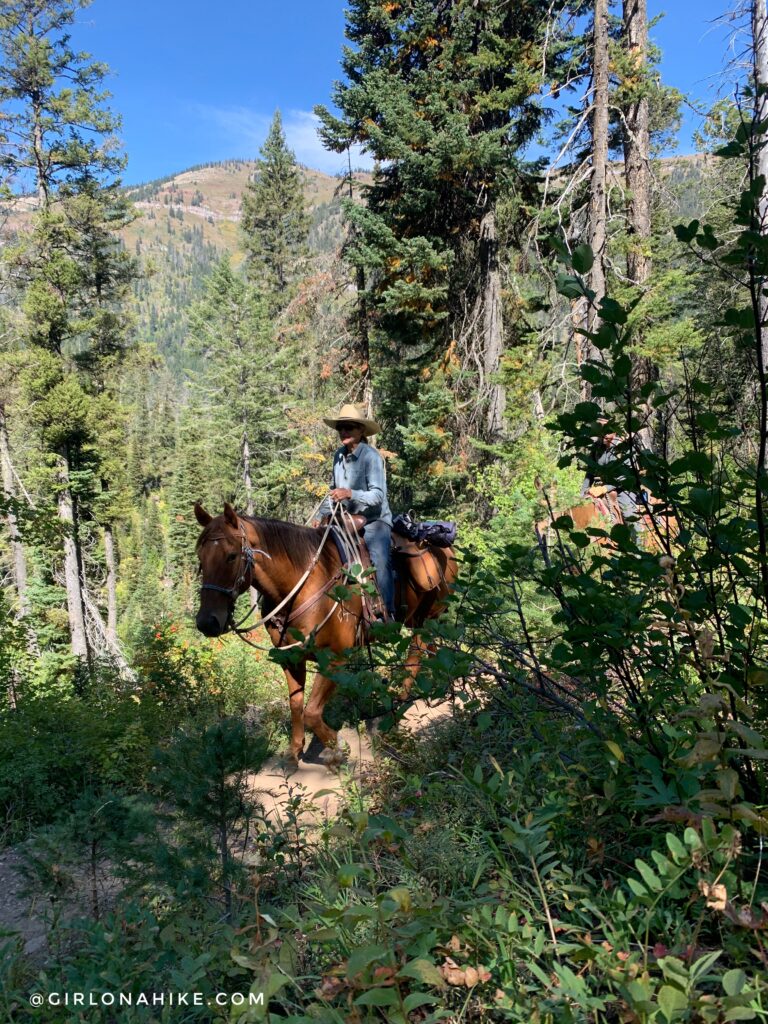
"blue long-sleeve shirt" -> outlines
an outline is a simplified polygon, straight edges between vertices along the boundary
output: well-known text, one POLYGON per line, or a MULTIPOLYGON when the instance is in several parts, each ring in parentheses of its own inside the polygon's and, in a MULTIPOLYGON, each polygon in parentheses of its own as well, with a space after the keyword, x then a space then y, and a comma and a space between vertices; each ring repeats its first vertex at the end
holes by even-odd
MULTIPOLYGON (((386 468, 382 455, 362 440, 353 453, 349 455, 346 446, 339 447, 334 455, 331 488, 347 488, 351 490, 352 497, 343 503, 345 508, 351 513, 364 515, 368 523, 380 520, 392 526, 392 516, 387 497, 386 468)), ((331 498, 326 498, 318 511, 319 516, 331 515, 331 498)))

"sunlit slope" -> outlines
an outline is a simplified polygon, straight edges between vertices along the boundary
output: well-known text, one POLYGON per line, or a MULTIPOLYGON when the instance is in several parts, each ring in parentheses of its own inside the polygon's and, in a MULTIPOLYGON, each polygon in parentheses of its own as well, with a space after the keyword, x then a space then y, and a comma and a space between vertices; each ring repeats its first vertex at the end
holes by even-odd
MULTIPOLYGON (((156 343, 174 367, 183 362, 188 308, 200 293, 203 281, 214 263, 224 254, 229 254, 236 265, 242 258, 239 231, 240 209, 243 192, 257 165, 249 161, 229 161, 187 169, 173 176, 127 189, 135 204, 138 217, 122 234, 127 248, 139 257, 144 271, 142 279, 135 285, 135 310, 139 339, 156 343)), ((312 218, 309 247, 318 255, 331 252, 341 243, 343 236, 339 192, 340 180, 311 169, 302 169, 307 208, 312 218)))

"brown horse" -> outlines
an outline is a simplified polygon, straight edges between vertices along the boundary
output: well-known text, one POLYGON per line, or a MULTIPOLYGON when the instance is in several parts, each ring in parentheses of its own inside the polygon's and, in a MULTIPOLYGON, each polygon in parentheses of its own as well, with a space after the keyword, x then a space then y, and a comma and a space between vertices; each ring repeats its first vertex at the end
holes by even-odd
MULTIPOLYGON (((364 605, 358 587, 341 601, 331 593, 346 579, 341 557, 329 536, 323 545, 324 529, 304 527, 277 520, 238 515, 227 502, 221 515, 213 517, 197 502, 194 513, 203 530, 196 544, 202 579, 200 605, 196 620, 197 628, 208 637, 217 637, 233 628, 235 600, 253 585, 262 595, 261 615, 269 618, 265 625, 274 647, 296 646, 296 633, 313 638, 315 647, 330 652, 332 667, 343 663, 345 652, 362 642, 364 605)), ((456 576, 456 561, 450 549, 425 549, 414 546, 402 557, 398 601, 400 621, 415 628, 439 614, 456 576)), ((307 660, 318 660, 310 651, 304 659, 285 667, 291 715, 291 756, 297 763, 304 748, 305 726, 312 730, 326 749, 324 760, 337 762, 337 734, 324 722, 323 710, 336 684, 320 671, 316 675, 310 699, 304 708, 307 660)), ((426 647, 418 636, 414 636, 406 664, 406 688, 413 682, 426 647)))
MULTIPOLYGON (((607 491, 559 514, 571 518, 575 530, 583 531, 590 527, 601 528, 609 532, 612 525, 625 522, 614 491, 607 491)), ((642 546, 649 551, 663 553, 676 538, 679 532, 677 520, 672 514, 662 511, 659 503, 651 499, 649 508, 659 507, 651 514, 638 505, 637 527, 640 532, 642 546)), ((535 523, 535 532, 538 544, 544 555, 548 558, 549 544, 549 534, 554 519, 548 518, 535 523)), ((598 546, 612 548, 613 544, 608 536, 593 538, 598 546)))

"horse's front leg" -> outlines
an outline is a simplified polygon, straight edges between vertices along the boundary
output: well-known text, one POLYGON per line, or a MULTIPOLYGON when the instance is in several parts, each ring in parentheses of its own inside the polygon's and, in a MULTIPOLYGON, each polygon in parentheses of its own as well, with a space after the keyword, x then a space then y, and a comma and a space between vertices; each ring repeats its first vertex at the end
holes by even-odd
POLYGON ((304 748, 305 731, 304 726, 304 694, 306 679, 306 663, 298 665, 287 667, 284 670, 288 686, 291 720, 291 733, 290 756, 297 764, 304 748))
POLYGON ((331 679, 318 672, 315 676, 311 695, 304 712, 304 723, 307 728, 311 729, 326 749, 321 756, 326 763, 338 763, 344 758, 339 753, 337 733, 327 725, 323 717, 325 705, 335 691, 336 685, 331 679))

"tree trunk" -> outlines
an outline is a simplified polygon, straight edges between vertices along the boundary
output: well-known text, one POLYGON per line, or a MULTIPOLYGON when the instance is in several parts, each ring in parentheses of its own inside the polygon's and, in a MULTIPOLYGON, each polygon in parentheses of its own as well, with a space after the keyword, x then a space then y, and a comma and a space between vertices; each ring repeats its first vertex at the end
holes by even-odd
POLYGON ((68 454, 65 450, 59 453, 58 464, 58 517, 64 529, 63 549, 64 553, 64 572, 72 651, 76 657, 87 659, 89 655, 84 618, 82 588, 77 547, 76 528, 73 502, 69 478, 69 463, 68 454))
MULTIPOLYGON (((607 229, 607 178, 608 156, 609 92, 609 48, 607 0, 594 0, 593 62, 592 166, 590 185, 589 224, 590 243, 595 259, 589 276, 589 286, 595 294, 594 302, 597 306, 605 296, 606 286, 606 273, 605 268, 607 229)), ((596 330, 598 316, 595 309, 591 308, 587 316, 588 330, 596 330)), ((594 358, 595 350, 591 343, 587 347, 587 358, 594 358)))
MULTIPOLYGON (((755 124, 765 123, 768 116, 768 93, 761 93, 761 89, 768 90, 768 15, 766 9, 766 0, 751 0, 754 87, 757 94, 755 105, 755 124)), ((768 282, 760 279, 759 304, 760 319, 762 327, 762 359, 763 369, 768 367, 768 299, 763 293, 768 282)), ((756 173, 763 176, 768 183, 768 141, 765 134, 757 135, 756 173)), ((768 186, 760 202, 759 211, 760 233, 764 235, 768 234, 768 186)))
POLYGON ((129 665, 117 639, 113 640, 109 635, 107 626, 104 622, 99 608, 86 589, 82 589, 83 604, 86 615, 86 622, 91 626, 90 637, 90 648, 100 653, 106 653, 113 659, 119 670, 121 677, 131 682, 135 682, 136 675, 129 665))
POLYGON ((106 524, 104 530, 104 537, 105 557, 107 573, 106 583, 107 597, 107 622, 106 629, 108 641, 113 645, 117 645, 117 566, 115 550, 114 536, 111 524, 106 524))
POLYGON ((254 516, 253 488, 252 479, 251 458, 250 447, 246 428, 244 423, 241 447, 241 451, 243 467, 243 480, 246 503, 246 513, 250 516, 254 516))
MULTIPOLYGON (((242 446, 243 479, 246 502, 246 513, 250 516, 254 516, 253 485, 252 480, 251 457, 250 448, 246 426, 245 422, 243 425, 242 446)), ((259 598, 259 592, 253 585, 249 589, 249 599, 252 606, 256 606, 259 598)))
MULTIPOLYGON (((640 95, 624 109, 623 143, 625 163, 625 177, 628 194, 628 224, 630 243, 627 258, 628 278, 640 287, 648 280, 651 270, 651 262, 648 245, 651 233, 649 155, 650 148, 649 129, 649 111, 647 95, 640 95)), ((623 27, 625 48, 632 61, 632 78, 641 85, 647 70, 648 28, 647 15, 647 0, 623 0, 623 27)))
MULTIPOLYGON (((360 264, 356 270, 356 310, 355 315, 357 356, 361 370, 363 384, 362 403, 367 416, 374 418, 372 377, 370 365, 370 346, 365 270, 360 264)), ((354 200, 354 187, 351 162, 351 152, 348 147, 347 151, 348 163, 348 192, 350 201, 354 200)), ((353 237, 356 230, 353 226, 353 237)))
MULTIPOLYGON (((6 517, 12 556, 13 575, 17 598, 19 615, 24 616, 28 615, 30 610, 27 581, 27 569, 26 556, 14 512, 9 508, 6 517)), ((7 498, 14 498, 16 493, 4 407, 0 402, 0 467, 2 471, 2 481, 3 491, 7 498)))
POLYGON ((497 379, 500 371, 504 337, 501 291, 501 276, 498 257, 498 244, 495 219, 495 209, 491 208, 484 214, 480 227, 480 249, 481 287, 483 298, 482 354, 487 403, 485 418, 485 430, 488 440, 498 439, 502 432, 505 406, 505 394, 503 386, 497 379))
MULTIPOLYGON (((608 0, 594 0, 593 10, 591 132, 591 168, 588 211, 585 238, 593 253, 593 261, 587 283, 594 296, 593 305, 579 298, 573 303, 571 315, 575 333, 575 343, 578 365, 598 357, 598 351, 589 339, 579 335, 579 330, 596 331, 599 318, 597 309, 606 292, 607 190, 609 102, 609 67, 608 0)), ((586 401, 591 398, 591 384, 582 378, 580 387, 582 400, 586 401)))
MULTIPOLYGON (((641 290, 645 287, 652 269, 649 248, 651 233, 649 158, 650 150, 648 98, 641 91, 647 71, 648 31, 647 0, 623 0, 623 24, 624 46, 631 63, 630 73, 638 90, 637 96, 628 103, 624 110, 623 139, 629 243, 627 255, 627 275, 630 281, 641 290)), ((658 379, 658 369, 652 359, 638 356, 634 361, 633 376, 635 387, 639 389, 650 382, 658 379)), ((652 408, 647 405, 644 410, 644 425, 640 437, 647 448, 653 446, 652 408)))

